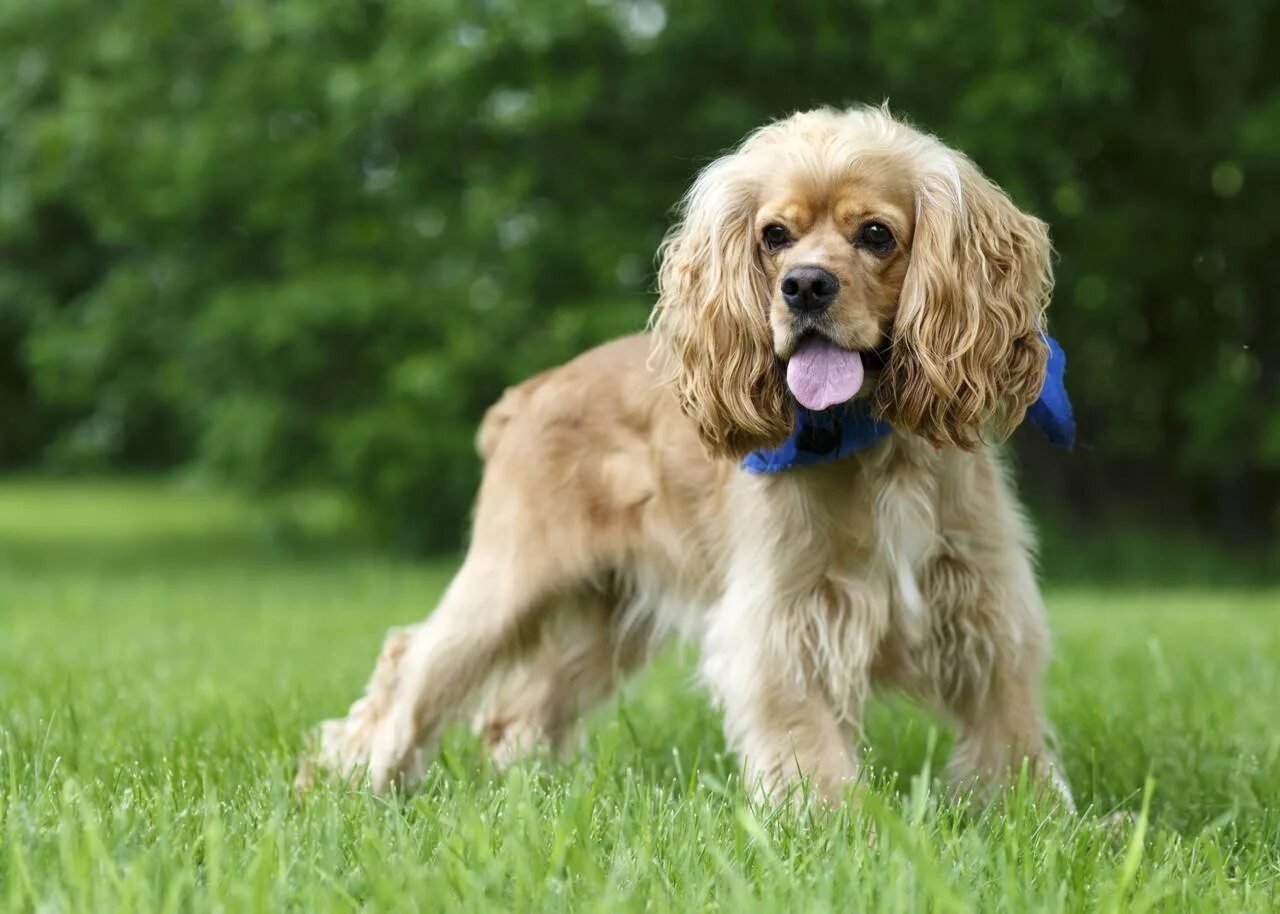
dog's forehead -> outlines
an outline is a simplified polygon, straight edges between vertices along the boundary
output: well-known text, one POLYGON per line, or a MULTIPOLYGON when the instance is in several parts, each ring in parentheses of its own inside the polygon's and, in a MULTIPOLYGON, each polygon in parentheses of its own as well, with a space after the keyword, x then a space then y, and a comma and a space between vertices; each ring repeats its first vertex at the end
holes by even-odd
POLYGON ((909 229, 913 221, 914 203, 914 184, 909 170, 890 160, 878 158, 859 161, 839 169, 802 168, 775 174, 762 191, 760 210, 762 217, 778 217, 798 227, 808 226, 818 219, 829 216, 842 225, 857 222, 872 216, 891 219, 899 229, 909 229))

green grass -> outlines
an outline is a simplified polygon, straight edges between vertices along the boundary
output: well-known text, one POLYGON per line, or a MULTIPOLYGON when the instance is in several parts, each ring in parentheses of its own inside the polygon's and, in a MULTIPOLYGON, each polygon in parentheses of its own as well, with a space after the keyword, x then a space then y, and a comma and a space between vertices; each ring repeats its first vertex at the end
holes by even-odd
POLYGON ((1029 791, 1015 791, 1002 810, 981 810, 945 800, 930 776, 944 760, 948 735, 931 718, 900 702, 876 705, 868 726, 874 774, 862 811, 768 810, 749 803, 733 776, 714 714, 690 683, 688 658, 672 653, 592 719, 586 751, 567 765, 532 763, 501 776, 489 770, 468 734, 453 732, 423 792, 402 800, 325 789, 301 802, 290 793, 292 766, 303 729, 346 708, 364 680, 386 627, 422 617, 447 579, 449 565, 388 559, 347 547, 284 549, 257 512, 233 498, 160 484, 15 482, 0 484, 0 904, 12 910, 576 910, 726 911, 1277 910, 1280 896, 1280 591, 1050 590, 1048 597, 1058 647, 1047 695, 1068 774, 1085 813, 1076 818, 1037 804, 1029 791), (1149 815, 1121 829, 1103 828, 1100 813, 1141 810, 1149 778, 1149 815))

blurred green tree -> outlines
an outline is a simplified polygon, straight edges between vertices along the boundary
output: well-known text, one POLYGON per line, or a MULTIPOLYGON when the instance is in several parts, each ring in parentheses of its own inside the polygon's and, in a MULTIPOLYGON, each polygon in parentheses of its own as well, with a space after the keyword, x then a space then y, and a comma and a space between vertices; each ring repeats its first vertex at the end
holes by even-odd
POLYGON ((672 205, 698 168, 759 123, 801 107, 888 99, 895 109, 965 150, 1021 203, 1051 221, 1060 257, 1052 324, 1071 356, 1070 384, 1081 415, 1082 447, 1074 460, 1049 459, 1031 440, 1022 444, 1030 487, 1088 517, 1124 512, 1251 537, 1275 530, 1280 489, 1280 271, 1273 254, 1280 231, 1280 8, 1275 4, 1068 2, 750 5, 711 0, 546 0, 412 3, 405 0, 130 0, 0 3, 0 462, 159 467, 193 461, 255 488, 334 482, 359 495, 391 534, 421 549, 456 544, 478 470, 470 442, 479 414, 504 386, 606 337, 641 327, 651 301, 652 256, 672 205))

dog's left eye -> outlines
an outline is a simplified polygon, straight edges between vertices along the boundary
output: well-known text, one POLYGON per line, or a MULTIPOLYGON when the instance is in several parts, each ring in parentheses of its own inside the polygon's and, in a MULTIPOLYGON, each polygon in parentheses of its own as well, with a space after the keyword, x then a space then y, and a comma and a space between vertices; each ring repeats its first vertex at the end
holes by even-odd
POLYGON ((772 252, 790 243, 791 239, 790 232, 783 226, 777 223, 766 226, 762 233, 762 240, 766 249, 772 252))
POLYGON ((892 231, 880 222, 868 222, 860 228, 857 238, 857 243, 870 250, 878 256, 886 256, 894 249, 895 241, 892 231))

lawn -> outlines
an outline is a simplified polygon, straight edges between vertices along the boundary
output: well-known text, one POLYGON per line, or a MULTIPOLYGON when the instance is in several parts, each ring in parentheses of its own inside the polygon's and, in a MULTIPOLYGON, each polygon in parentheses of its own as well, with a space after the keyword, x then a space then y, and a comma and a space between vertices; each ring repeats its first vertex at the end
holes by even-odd
POLYGON ((452 732, 423 792, 394 800, 327 788, 301 801, 291 793, 292 766, 304 728, 344 710, 359 690, 387 626, 421 618, 443 586, 451 565, 390 558, 336 542, 299 544, 235 497, 160 483, 53 483, 26 480, 0 484, 0 904, 11 910, 72 911, 302 910, 889 911, 1099 910, 1276 911, 1280 897, 1280 590, 1048 588, 1057 647, 1047 699, 1082 815, 1068 816, 1017 790, 998 811, 947 801, 931 777, 945 757, 949 733, 936 720, 898 701, 877 705, 869 723, 871 782, 861 811, 771 810, 749 803, 733 776, 713 712, 689 680, 689 657, 672 651, 591 720, 585 752, 569 764, 532 763, 498 776, 466 733, 452 732), (1101 817, 1118 809, 1135 814, 1123 827, 1105 828, 1101 817))

